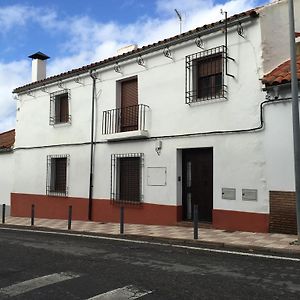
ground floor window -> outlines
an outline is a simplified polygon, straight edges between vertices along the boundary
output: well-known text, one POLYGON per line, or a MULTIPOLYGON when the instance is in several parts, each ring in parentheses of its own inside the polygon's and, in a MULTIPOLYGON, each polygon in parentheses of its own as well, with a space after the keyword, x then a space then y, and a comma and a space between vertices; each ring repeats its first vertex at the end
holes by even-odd
POLYGON ((48 155, 47 158, 47 179, 46 194, 48 195, 61 196, 65 196, 68 194, 67 177, 67 169, 69 162, 69 155, 48 155))
POLYGON ((143 166, 143 153, 129 153, 127 154, 113 154, 111 157, 111 199, 115 201, 136 203, 140 203, 142 200, 142 180, 143 174, 142 170, 143 166))

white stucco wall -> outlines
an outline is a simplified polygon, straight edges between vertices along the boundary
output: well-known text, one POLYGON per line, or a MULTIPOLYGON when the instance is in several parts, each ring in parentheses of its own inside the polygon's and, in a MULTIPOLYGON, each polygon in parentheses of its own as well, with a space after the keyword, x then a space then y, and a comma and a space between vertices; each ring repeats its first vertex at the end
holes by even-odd
MULTIPOLYGON (((266 106, 265 111, 266 128, 265 133, 264 147, 266 155, 266 168, 268 180, 268 185, 267 183, 268 190, 283 191, 295 191, 294 164, 293 134, 292 113, 292 101, 286 101, 266 106)), ((289 87, 288 86, 279 90, 279 98, 291 98, 289 87)), ((270 94, 272 99, 274 95, 271 90, 270 94)))
MULTIPOLYGON (((260 16, 259 18, 261 25, 262 54, 263 60, 263 68, 265 75, 271 71, 280 64, 287 60, 290 56, 289 49, 289 24, 288 5, 288 0, 281 0, 281 1, 272 3, 262 8, 259 12, 260 16)), ((295 31, 298 32, 300 31, 300 23, 299 19, 300 11, 300 0, 294 0, 295 27, 295 31)))
MULTIPOLYGON (((96 133, 95 163, 94 198, 107 200, 110 196, 111 154, 144 153, 144 172, 143 187, 144 201, 150 203, 174 205, 181 205, 181 184, 177 179, 181 174, 180 149, 207 147, 213 147, 213 188, 213 208, 241 211, 265 213, 269 213, 269 204, 268 193, 270 189, 290 189, 292 176, 289 172, 283 181, 275 174, 284 166, 291 169, 290 148, 286 157, 281 161, 283 149, 279 139, 274 143, 274 139, 279 133, 287 140, 289 135, 277 120, 283 116, 288 120, 288 109, 279 105, 266 107, 266 129, 259 132, 227 134, 177 138, 159 138, 160 136, 211 131, 245 129, 260 126, 260 103, 266 99, 259 80, 264 74, 262 58, 263 54, 260 27, 267 26, 268 16, 265 20, 257 19, 253 21, 252 25, 244 24, 245 38, 240 37, 235 30, 229 30, 229 55, 234 58, 234 62, 229 61, 229 73, 233 74, 235 78, 225 77, 225 82, 228 86, 228 100, 208 101, 194 105, 185 105, 185 56, 200 51, 193 41, 171 48, 174 60, 164 57, 161 51, 145 56, 146 68, 139 66, 135 60, 120 64, 122 75, 113 71, 113 66, 99 71, 99 80, 97 80, 96 133), (101 133, 102 115, 103 111, 116 108, 117 82, 133 76, 138 76, 139 103, 149 105, 148 124, 149 136, 162 140, 162 151, 159 157, 155 151, 155 139, 136 141, 123 141, 115 143, 107 143, 101 133), (146 176, 148 167, 165 167, 167 171, 167 184, 163 186, 148 186, 146 176), (258 190, 258 201, 242 201, 242 192, 244 188, 258 190), (236 200, 224 200, 220 194, 223 187, 236 188, 236 200)), ((15 179, 14 191, 21 193, 45 194, 46 186, 46 156, 52 154, 70 154, 70 163, 68 171, 69 196, 88 198, 90 149, 88 145, 69 146, 24 150, 17 148, 24 147, 31 147, 70 143, 82 143, 90 141, 90 130, 92 80, 88 75, 83 80, 84 86, 72 80, 63 84, 71 90, 70 110, 73 124, 54 127, 49 125, 50 95, 42 91, 33 91, 33 97, 25 94, 19 96, 17 118, 17 132, 15 157, 18 168, 15 179)), ((203 37, 206 49, 224 44, 224 35, 220 32, 203 37)), ((46 91, 51 92, 59 90, 58 85, 52 85, 46 91)), ((274 45, 268 40, 264 40, 263 47, 274 45)))
POLYGON ((13 188, 14 174, 14 154, 12 153, 0 153, 0 205, 3 204, 10 206, 10 192, 11 194, 13 188))

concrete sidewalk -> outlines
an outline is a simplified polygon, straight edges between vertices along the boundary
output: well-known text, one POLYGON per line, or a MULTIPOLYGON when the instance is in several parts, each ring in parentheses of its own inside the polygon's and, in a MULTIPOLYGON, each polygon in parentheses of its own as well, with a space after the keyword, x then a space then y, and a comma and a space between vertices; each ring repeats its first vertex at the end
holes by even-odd
MULTIPOLYGON (((268 233, 263 233, 241 232, 237 231, 233 232, 227 232, 222 230, 199 228, 199 238, 197 241, 193 240, 193 228, 189 227, 173 226, 144 225, 136 224, 125 224, 124 234, 127 236, 140 236, 154 238, 168 239, 193 242, 200 244, 213 244, 220 247, 235 248, 251 250, 269 251, 274 252, 294 254, 300 254, 300 245, 290 244, 296 240, 298 236, 294 235, 268 233)), ((119 236, 120 228, 118 223, 105 223, 81 221, 72 221, 72 229, 71 231, 119 236)), ((34 224, 37 229, 42 227, 54 230, 67 230, 67 221, 65 220, 36 218, 34 224)), ((24 226, 31 227, 31 218, 7 217, 5 225, 24 226)))

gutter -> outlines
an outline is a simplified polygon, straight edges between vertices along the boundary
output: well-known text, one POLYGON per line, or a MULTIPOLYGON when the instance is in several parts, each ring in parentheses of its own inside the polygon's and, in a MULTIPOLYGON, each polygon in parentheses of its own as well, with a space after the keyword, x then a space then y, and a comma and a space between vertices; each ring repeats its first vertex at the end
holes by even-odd
POLYGON ((13 152, 13 148, 0 148, 0 153, 12 153, 13 152))
MULTIPOLYGON (((83 74, 85 74, 89 71, 94 71, 98 69, 113 65, 113 64, 123 62, 128 60, 137 58, 140 56, 144 55, 172 46, 185 42, 197 37, 207 35, 222 30, 224 27, 224 21, 220 21, 215 25, 205 25, 202 27, 196 29, 191 33, 187 32, 182 34, 177 37, 168 39, 161 42, 158 42, 148 46, 145 46, 137 50, 118 56, 107 59, 100 62, 91 64, 62 74, 51 77, 47 79, 20 87, 13 90, 13 93, 19 93, 34 89, 43 86, 70 78, 83 74)), ((228 22, 228 28, 251 20, 258 17, 258 13, 254 11, 250 14, 242 17, 236 17, 236 19, 228 22)), ((230 18, 229 19, 233 18, 234 16, 230 18)))

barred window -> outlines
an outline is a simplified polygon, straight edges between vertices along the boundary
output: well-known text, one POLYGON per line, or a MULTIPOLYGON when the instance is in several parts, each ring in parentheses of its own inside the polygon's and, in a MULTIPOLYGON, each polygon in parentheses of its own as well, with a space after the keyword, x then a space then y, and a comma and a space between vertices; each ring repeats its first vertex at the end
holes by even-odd
POLYGON ((46 193, 47 195, 62 196, 66 196, 68 192, 67 183, 67 167, 69 163, 69 155, 48 155, 47 158, 47 180, 46 193))
POLYGON ((226 87, 224 83, 224 70, 225 48, 224 46, 214 48, 193 54, 186 57, 186 103, 189 104, 195 102, 197 102, 219 98, 226 98, 226 87))
POLYGON ((111 197, 112 200, 121 202, 140 203, 142 200, 142 181, 143 153, 130 153, 128 154, 113 154, 111 157, 111 197))
POLYGON ((70 90, 66 89, 64 90, 55 92, 50 94, 50 119, 49 121, 50 125, 61 124, 66 123, 70 123, 71 121, 69 102, 70 98, 70 90))

